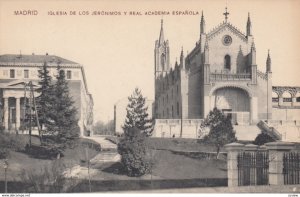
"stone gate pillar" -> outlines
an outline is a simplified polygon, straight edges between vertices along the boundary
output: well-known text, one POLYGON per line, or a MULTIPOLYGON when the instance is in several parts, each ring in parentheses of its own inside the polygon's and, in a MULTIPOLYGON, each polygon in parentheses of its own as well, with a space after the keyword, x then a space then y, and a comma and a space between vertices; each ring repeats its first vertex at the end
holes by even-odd
POLYGON ((284 183, 283 164, 283 157, 285 152, 289 152, 294 148, 294 144, 292 143, 286 142, 282 142, 276 141, 278 142, 272 142, 264 144, 269 152, 269 184, 272 185, 283 185, 284 183))
POLYGON ((238 165, 237 159, 239 152, 242 152, 244 148, 244 145, 239 143, 231 143, 224 146, 227 152, 227 165, 228 183, 228 187, 231 187, 238 186, 238 168, 237 163, 238 165))

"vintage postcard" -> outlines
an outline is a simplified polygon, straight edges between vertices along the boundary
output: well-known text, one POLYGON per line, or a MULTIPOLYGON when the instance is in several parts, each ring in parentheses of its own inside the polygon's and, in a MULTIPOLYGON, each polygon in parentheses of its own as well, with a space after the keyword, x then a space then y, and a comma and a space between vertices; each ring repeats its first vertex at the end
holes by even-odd
POLYGON ((279 193, 297 197, 300 192, 300 87, 299 72, 300 54, 298 48, 300 41, 300 0, 243 0, 239 1, 229 0, 149 0, 116 0, 112 1, 104 0, 0 0, 0 194, 13 197, 12 193, 28 196, 38 194, 60 193, 91 194, 104 192, 127 193, 279 193))

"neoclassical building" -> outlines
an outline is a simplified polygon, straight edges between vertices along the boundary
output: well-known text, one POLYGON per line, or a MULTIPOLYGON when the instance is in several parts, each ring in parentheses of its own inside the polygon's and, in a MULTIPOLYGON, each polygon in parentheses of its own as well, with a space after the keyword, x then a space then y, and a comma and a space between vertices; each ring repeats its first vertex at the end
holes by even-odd
MULTIPOLYGON (((35 88, 38 87, 38 70, 46 63, 49 69, 51 77, 52 76, 54 80, 57 73, 57 66, 59 63, 61 67, 65 72, 69 87, 70 93, 75 103, 78 112, 77 117, 79 120, 78 124, 81 131, 81 135, 84 135, 86 131, 91 131, 93 122, 93 99, 91 94, 89 93, 83 66, 74 62, 57 56, 45 54, 47 55, 25 55, 21 54, 19 55, 0 55, 0 113, 0 122, 5 128, 5 130, 12 131, 19 130, 25 120, 24 104, 25 90, 24 85, 31 81, 35 88)), ((29 98, 29 91, 25 97, 29 98)))
MULTIPOLYGON (((204 119, 215 106, 231 117, 234 125, 255 125, 261 120, 274 120, 273 115, 277 119, 282 117, 283 112, 294 114, 289 119, 296 119, 300 112, 299 108, 300 104, 300 93, 299 88, 293 87, 272 87, 272 66, 270 53, 266 50, 266 63, 263 70, 259 70, 256 61, 256 49, 255 45, 251 19, 249 13, 245 25, 245 34, 229 22, 227 8, 226 9, 224 21, 210 31, 206 31, 206 25, 204 16, 202 12, 199 28, 199 37, 194 48, 185 56, 182 49, 179 60, 173 67, 170 64, 170 50, 169 41, 165 39, 164 34, 163 21, 161 21, 161 26, 159 38, 155 43, 154 56, 155 78, 155 98, 153 115, 157 120, 158 125, 164 125, 162 119, 176 119, 185 121, 192 125, 192 121, 204 119), (291 96, 283 97, 285 91, 291 96)), ((172 123, 167 121, 171 129, 172 123)), ((173 133, 170 131, 165 131, 162 133, 173 133)), ((174 123, 174 128, 179 126, 174 123)), ((197 121, 197 128, 199 124, 197 121)))

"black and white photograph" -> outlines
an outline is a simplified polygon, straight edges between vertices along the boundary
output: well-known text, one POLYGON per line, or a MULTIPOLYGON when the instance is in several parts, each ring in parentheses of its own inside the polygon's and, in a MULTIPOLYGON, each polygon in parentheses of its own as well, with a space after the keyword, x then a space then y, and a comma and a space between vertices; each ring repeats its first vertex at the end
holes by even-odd
POLYGON ((296 197, 300 194, 300 20, 300 0, 294 0, 144 0, 0 0, 0 196, 44 196, 121 194, 203 194, 256 194, 266 195, 273 193, 296 197))

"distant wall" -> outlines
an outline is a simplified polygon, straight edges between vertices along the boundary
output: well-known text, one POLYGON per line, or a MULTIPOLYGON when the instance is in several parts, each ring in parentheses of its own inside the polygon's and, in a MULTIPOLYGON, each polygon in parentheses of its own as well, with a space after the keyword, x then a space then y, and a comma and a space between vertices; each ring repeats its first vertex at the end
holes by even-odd
POLYGON ((274 108, 273 106, 272 111, 272 119, 275 120, 300 120, 300 108, 274 108))
MULTIPOLYGON (((176 138, 180 137, 181 127, 181 119, 156 119, 155 121, 155 125, 152 137, 170 138, 174 137, 176 138)), ((201 119, 183 119, 182 128, 182 138, 201 138, 206 134, 209 132, 206 130, 201 130, 200 126, 202 121, 204 121, 201 119)))

